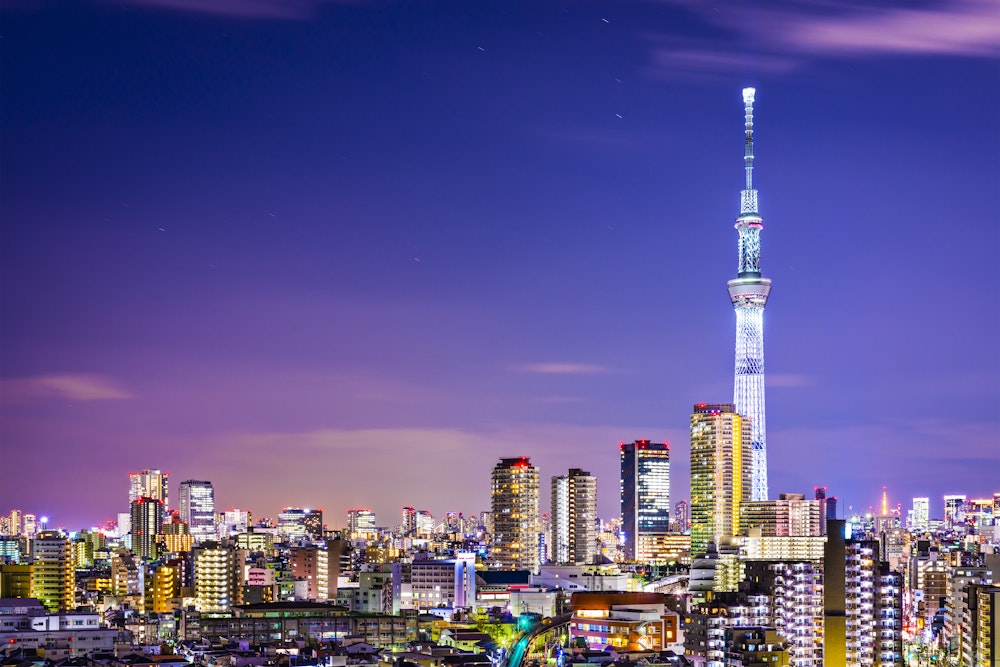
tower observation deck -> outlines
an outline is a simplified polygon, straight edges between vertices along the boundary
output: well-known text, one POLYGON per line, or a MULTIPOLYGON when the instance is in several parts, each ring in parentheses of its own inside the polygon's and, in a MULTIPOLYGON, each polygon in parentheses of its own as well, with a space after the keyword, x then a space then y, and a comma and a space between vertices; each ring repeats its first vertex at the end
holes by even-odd
POLYGON ((763 277, 760 271, 761 232, 764 223, 758 211, 757 191, 753 186, 754 146, 753 139, 753 108, 755 88, 746 88, 742 91, 745 108, 745 138, 744 147, 745 188, 741 192, 740 215, 736 218, 735 227, 739 235, 738 247, 739 253, 738 276, 727 283, 729 295, 736 314, 736 333, 734 399, 737 413, 751 419, 752 500, 764 500, 768 499, 763 332, 763 316, 771 286, 771 280, 763 277))

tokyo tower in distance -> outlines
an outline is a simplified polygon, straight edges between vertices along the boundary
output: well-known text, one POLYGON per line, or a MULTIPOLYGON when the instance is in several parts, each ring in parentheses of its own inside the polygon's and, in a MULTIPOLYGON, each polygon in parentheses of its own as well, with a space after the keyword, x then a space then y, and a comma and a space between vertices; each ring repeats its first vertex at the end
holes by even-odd
POLYGON ((737 413, 751 419, 752 500, 768 500, 763 335, 763 316, 772 281, 762 276, 760 270, 760 233, 763 228, 763 221, 758 211, 757 194, 752 181, 754 157, 753 130, 753 108, 755 88, 745 88, 742 92, 745 109, 745 188, 741 192, 740 214, 734 223, 739 235, 739 256, 738 277, 726 283, 736 316, 736 334, 734 400, 737 413))

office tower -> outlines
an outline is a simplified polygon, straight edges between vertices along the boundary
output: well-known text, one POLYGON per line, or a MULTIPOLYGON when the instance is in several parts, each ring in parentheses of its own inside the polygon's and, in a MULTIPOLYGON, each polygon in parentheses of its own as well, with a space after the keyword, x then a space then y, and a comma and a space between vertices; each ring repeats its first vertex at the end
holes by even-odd
POLYGON ((412 507, 406 506, 402 508, 402 516, 401 531, 404 536, 414 536, 416 533, 416 510, 412 507))
POLYGON ((227 542, 206 541, 194 547, 194 591, 197 610, 201 612, 220 612, 229 611, 230 607, 238 602, 241 574, 244 559, 243 552, 234 548, 227 542))
POLYGON ((189 526, 190 533, 196 541, 216 538, 214 490, 212 483, 208 481, 188 480, 180 483, 179 488, 179 501, 180 519, 189 526))
POLYGON ((368 508, 359 507, 354 509, 349 509, 347 513, 347 524, 348 534, 353 538, 368 538, 375 537, 376 533, 375 515, 373 511, 368 508))
POLYGON ((524 456, 512 458, 502 458, 492 470, 491 489, 491 508, 494 526, 492 559, 501 569, 538 571, 538 547, 537 543, 539 510, 539 480, 537 468, 530 463, 529 457, 524 456))
POLYGON ((966 500, 966 495, 944 495, 944 517, 945 527, 949 529, 960 527, 964 520, 964 507, 966 500))
POLYGON ((570 469, 566 475, 551 477, 552 498, 550 523, 551 529, 551 557, 554 562, 561 564, 592 564, 596 556, 596 478, 589 473, 580 469, 570 469))
POLYGON ((910 516, 909 527, 912 531, 919 532, 923 532, 929 530, 929 498, 926 497, 912 498, 912 508, 910 516))
POLYGON ((295 508, 284 508, 278 515, 277 533, 288 540, 298 540, 310 537, 316 539, 322 537, 322 510, 295 508))
POLYGON ((224 536, 228 536, 235 533, 243 533, 247 531, 251 522, 250 512, 234 508, 221 513, 221 522, 220 533, 224 536))
POLYGON ((169 508, 168 499, 169 473, 165 473, 157 469, 149 469, 139 472, 129 473, 130 490, 129 495, 129 505, 140 498, 147 497, 162 501, 164 511, 169 508))
POLYGON ((162 531, 163 519, 163 501, 147 497, 140 497, 131 503, 130 522, 131 549, 141 561, 155 560, 159 555, 158 550, 159 546, 158 539, 162 531))
POLYGON ((709 542, 717 545, 727 543, 739 532, 742 504, 750 500, 752 479, 752 459, 749 445, 752 431, 747 419, 736 413, 733 404, 695 404, 690 420, 691 428, 691 489, 690 498, 691 550, 692 556, 706 554, 709 542))
POLYGON ((31 574, 31 596, 37 599, 51 612, 65 612, 75 608, 75 575, 73 546, 69 539, 57 531, 43 531, 32 540, 30 548, 31 574))
POLYGON ((632 561, 644 561, 644 546, 657 535, 661 535, 670 532, 670 443, 654 443, 647 440, 638 440, 632 443, 620 443, 620 497, 626 559, 632 561))
MULTIPOLYGON (((421 537, 430 537, 434 535, 435 531, 435 519, 432 513, 428 510, 418 510, 416 516, 416 527, 417 535, 421 537)), ((374 530, 374 519, 372 519, 372 525, 374 530)))
POLYGON ((739 234, 739 256, 738 277, 727 282, 729 294, 736 313, 736 334, 734 400, 737 412, 751 420, 752 480, 751 500, 766 500, 768 496, 766 442, 763 317, 772 281, 761 276, 760 265, 762 218, 758 212, 758 197, 752 181, 754 158, 753 129, 753 107, 755 88, 744 88, 743 95, 745 110, 745 189, 741 191, 741 208, 735 226, 739 234))
POLYGON ((27 513, 23 515, 23 530, 22 534, 26 537, 31 538, 36 534, 38 521, 36 515, 31 513, 27 513))
POLYGON ((23 527, 23 512, 14 508, 6 518, 5 527, 3 534, 11 536, 18 536, 22 535, 23 527))

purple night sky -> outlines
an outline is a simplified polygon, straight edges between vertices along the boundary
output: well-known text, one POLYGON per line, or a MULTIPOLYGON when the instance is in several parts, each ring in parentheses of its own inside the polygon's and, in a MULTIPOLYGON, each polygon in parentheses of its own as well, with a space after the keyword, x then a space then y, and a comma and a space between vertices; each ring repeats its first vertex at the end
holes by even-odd
POLYGON ((0 178, 0 514, 16 507, 76 530, 127 511, 128 472, 150 467, 170 471, 173 497, 182 479, 212 480, 218 509, 238 507, 271 517, 283 506, 323 507, 330 526, 342 526, 347 507, 370 506, 382 526, 398 523, 400 506, 469 513, 489 509, 489 471, 500 456, 528 455, 540 469, 545 509, 549 477, 578 466, 597 474, 600 516, 618 515, 618 441, 644 438, 672 442, 674 500, 688 496, 688 421, 692 403, 732 401, 734 320, 725 282, 735 276, 743 129, 741 87, 756 86, 757 185, 764 219, 762 270, 775 283, 765 315, 770 493, 805 492, 820 484, 857 509, 876 503, 885 484, 892 504, 927 494, 938 517, 942 493, 990 494, 1000 490, 1000 330, 996 274, 1000 259, 1000 25, 993 0, 943 0, 889 3, 788 1, 424 2, 285 0, 127 0, 67 3, 8 2, 1 14, 0 178))

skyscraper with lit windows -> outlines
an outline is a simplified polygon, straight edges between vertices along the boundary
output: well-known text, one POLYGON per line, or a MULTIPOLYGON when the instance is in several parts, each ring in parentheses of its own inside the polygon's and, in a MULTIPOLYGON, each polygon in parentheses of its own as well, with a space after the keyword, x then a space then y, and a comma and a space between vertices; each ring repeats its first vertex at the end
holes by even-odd
POLYGON ((539 563, 538 532, 539 516, 539 478, 537 468, 530 463, 529 457, 502 458, 493 468, 491 480, 491 507, 494 527, 492 559, 501 569, 538 571, 539 563))
POLYGON ((130 521, 131 549, 142 561, 148 561, 155 560, 159 554, 159 536, 162 531, 163 521, 163 501, 153 498, 141 497, 131 503, 130 521))
POLYGON ((32 597, 37 598, 50 612, 63 612, 71 610, 75 607, 75 561, 71 541, 59 531, 43 531, 33 538, 30 545, 31 576, 30 583, 32 597))
POLYGON ((620 496, 626 560, 637 560, 641 558, 643 537, 667 534, 670 530, 670 443, 654 443, 648 440, 638 440, 631 443, 620 443, 620 496))
POLYGON ((129 504, 143 497, 151 498, 162 501, 164 510, 169 508, 168 498, 169 474, 157 469, 147 469, 140 472, 129 473, 129 504))
POLYGON ((589 564, 593 562, 597 552, 596 545, 596 478, 589 473, 580 469, 570 469, 566 475, 551 477, 551 513, 550 518, 551 561, 562 564, 589 564))
POLYGON ((214 489, 211 481, 187 480, 179 484, 179 505, 180 519, 189 526, 190 533, 197 542, 206 539, 212 539, 216 538, 214 489))
POLYGON ((691 552, 693 556, 705 554, 709 543, 724 544, 739 533, 742 504, 751 499, 752 474, 751 439, 751 427, 747 419, 736 413, 734 404, 695 404, 690 420, 691 443, 690 454, 691 495, 690 500, 691 552))

